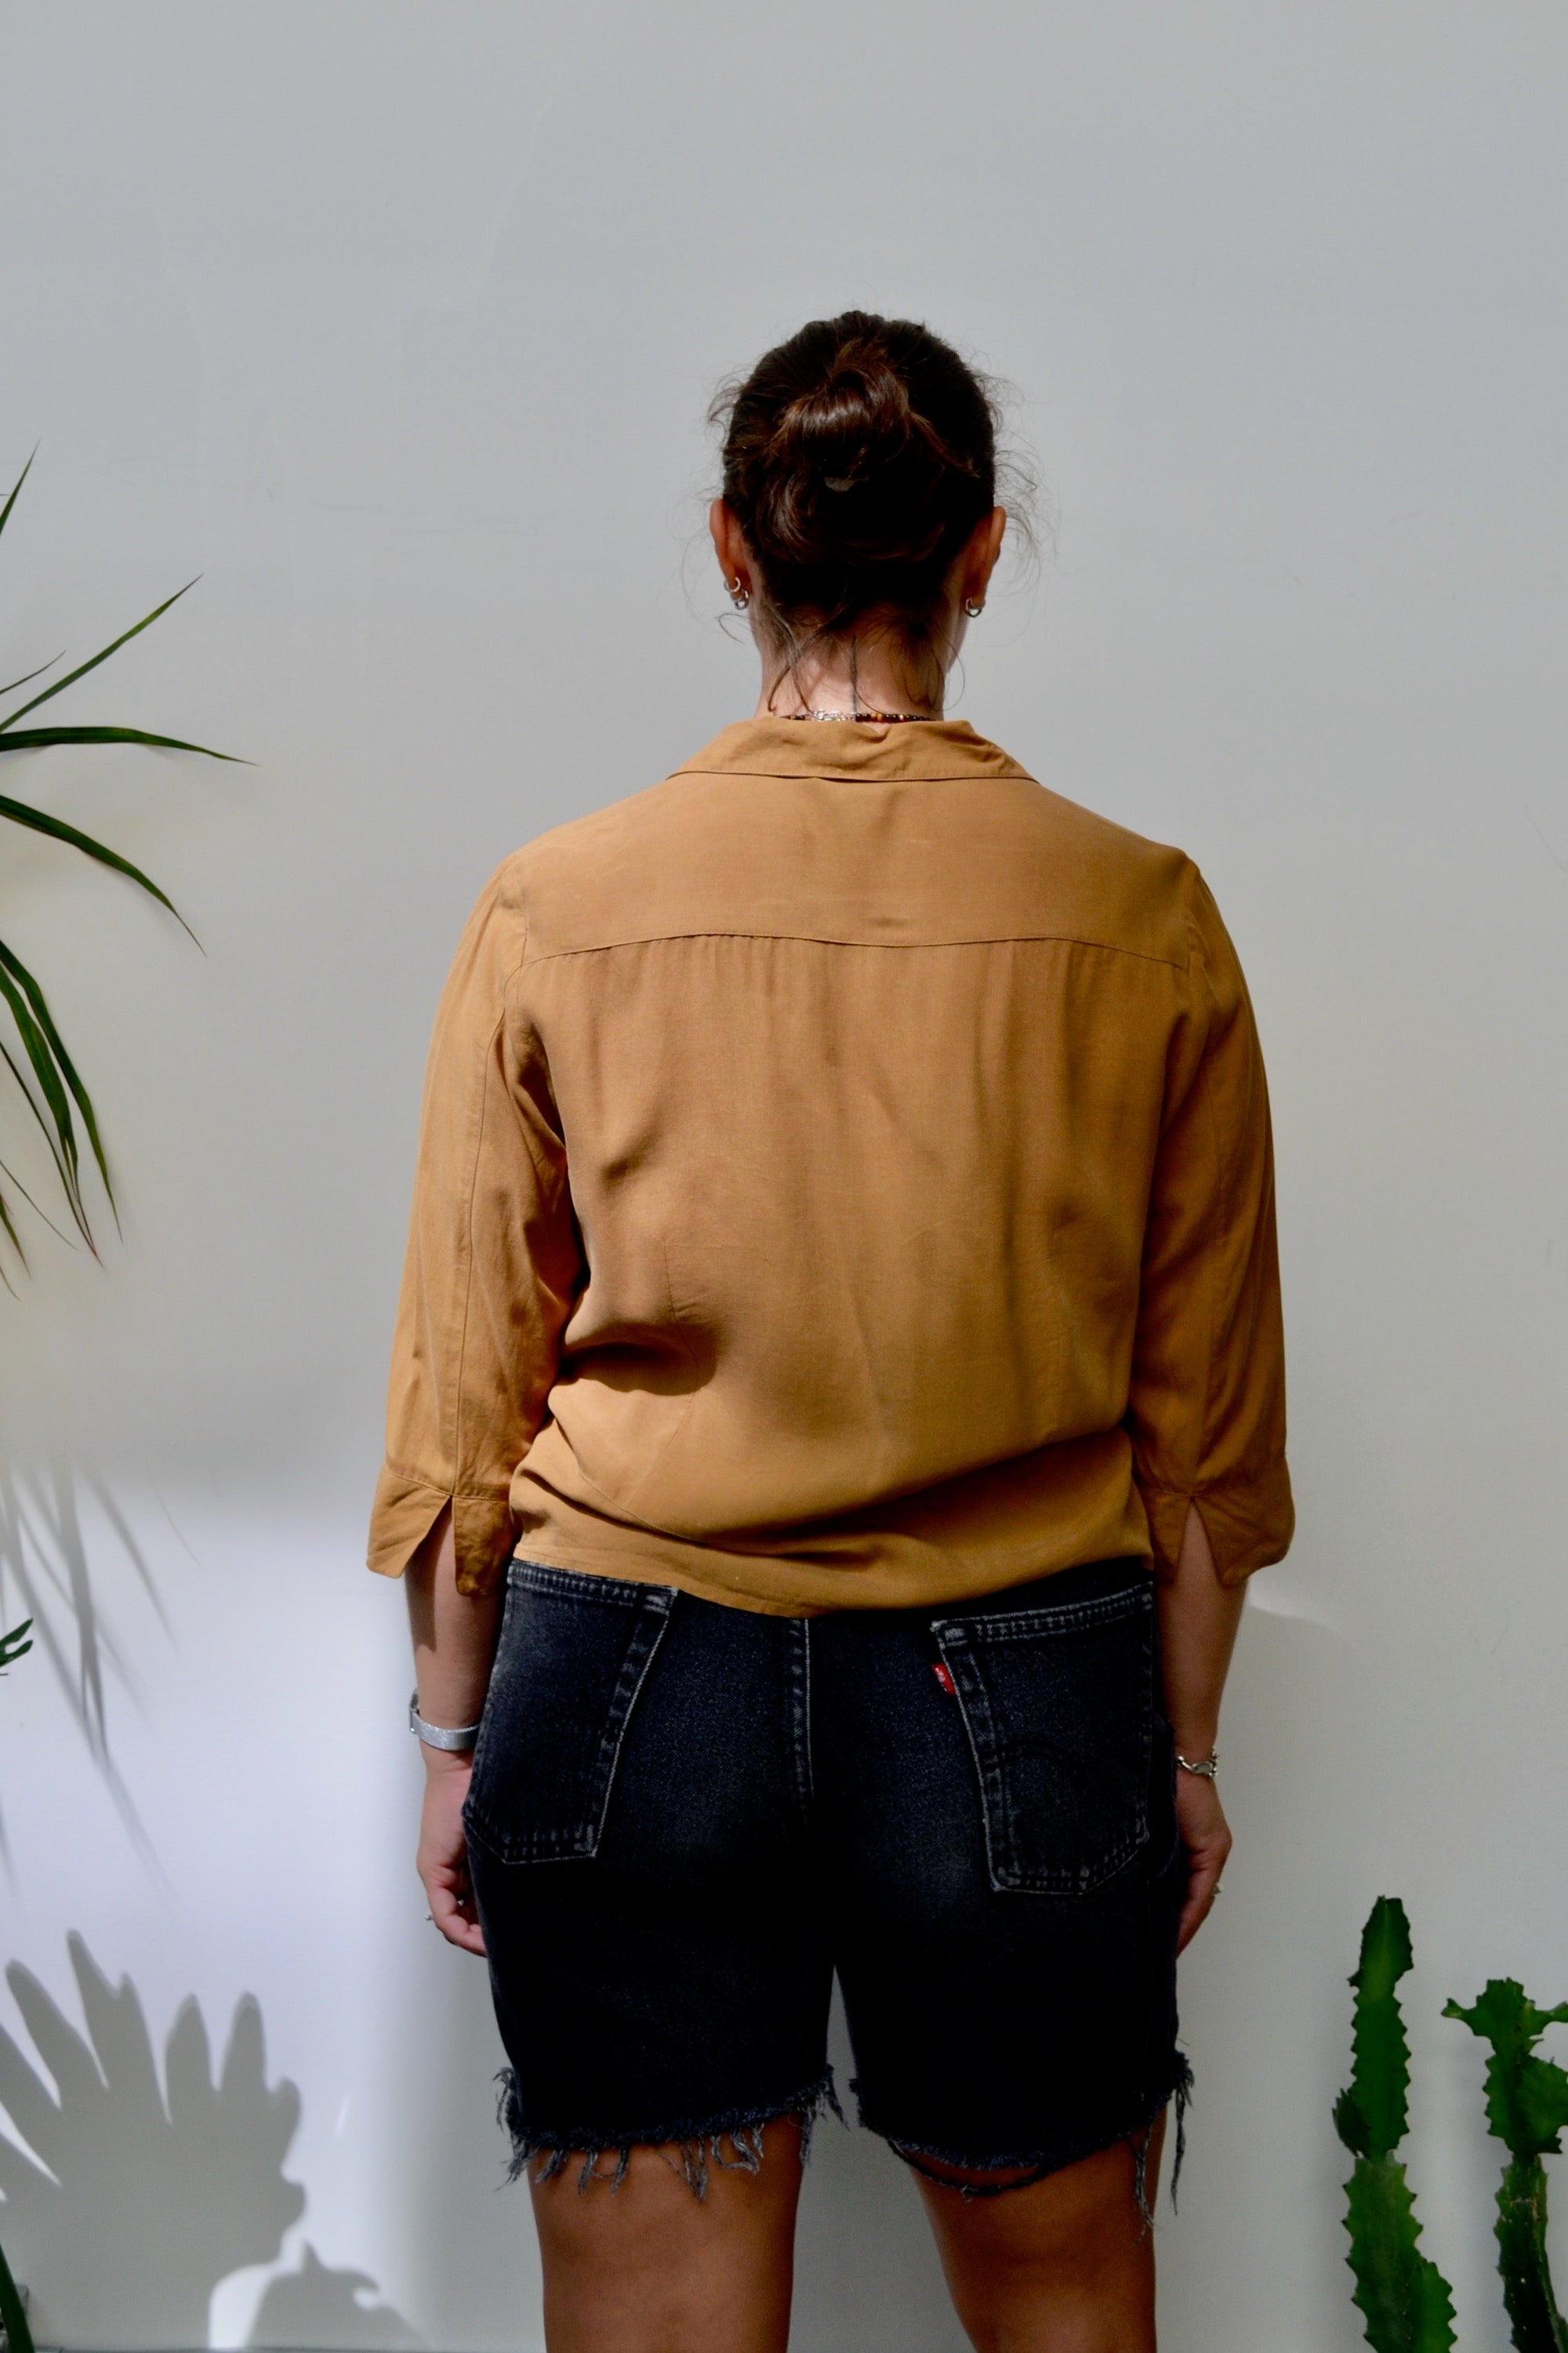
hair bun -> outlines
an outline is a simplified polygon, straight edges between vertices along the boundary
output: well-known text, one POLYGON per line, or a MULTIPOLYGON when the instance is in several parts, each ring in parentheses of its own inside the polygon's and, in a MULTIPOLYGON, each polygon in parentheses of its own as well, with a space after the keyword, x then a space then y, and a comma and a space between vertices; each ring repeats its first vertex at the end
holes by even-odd
POLYGON ((855 311, 810 324, 763 359, 747 380, 715 405, 726 424, 724 495, 739 520, 761 573, 765 602, 793 628, 805 619, 818 632, 835 634, 874 607, 901 613, 918 628, 936 607, 948 567, 976 522, 994 503, 994 411, 988 390, 952 348, 918 323, 855 311))
POLYGON ((885 364, 861 361, 852 349, 842 354, 828 381, 789 404, 773 437, 775 457, 784 464, 797 462, 817 469, 825 487, 840 494, 851 488, 879 461, 896 455, 907 444, 910 431, 910 407, 907 389, 885 364))
POLYGON ((756 506, 756 552, 764 562, 769 553, 808 567, 839 559, 876 565, 919 565, 929 556, 944 532, 937 486, 953 460, 931 428, 913 412, 907 385, 880 354, 849 346, 839 353, 826 379, 794 398, 781 413, 765 452, 756 506))

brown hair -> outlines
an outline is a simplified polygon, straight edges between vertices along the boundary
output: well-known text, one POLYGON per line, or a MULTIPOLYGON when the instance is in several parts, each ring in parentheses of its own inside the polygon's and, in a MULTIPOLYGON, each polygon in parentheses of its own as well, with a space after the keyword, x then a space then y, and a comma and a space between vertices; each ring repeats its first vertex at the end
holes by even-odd
POLYGON ((947 575, 973 530, 995 504, 999 406, 995 387, 923 324, 851 310, 831 320, 812 322, 761 358, 746 378, 723 387, 710 413, 723 433, 722 495, 740 524, 759 572, 759 617, 790 666, 823 641, 843 640, 870 621, 929 658, 947 575))

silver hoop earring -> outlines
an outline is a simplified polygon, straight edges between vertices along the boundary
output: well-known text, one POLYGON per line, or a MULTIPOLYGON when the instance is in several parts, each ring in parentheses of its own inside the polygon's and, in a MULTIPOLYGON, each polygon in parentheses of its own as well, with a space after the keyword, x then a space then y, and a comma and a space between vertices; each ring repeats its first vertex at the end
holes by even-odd
POLYGON ((963 611, 970 618, 978 618, 984 609, 984 602, 970 598, 964 598, 963 605, 963 611))
POLYGON ((737 611, 746 611, 751 600, 751 590, 738 575, 733 585, 728 590, 732 605, 737 611))

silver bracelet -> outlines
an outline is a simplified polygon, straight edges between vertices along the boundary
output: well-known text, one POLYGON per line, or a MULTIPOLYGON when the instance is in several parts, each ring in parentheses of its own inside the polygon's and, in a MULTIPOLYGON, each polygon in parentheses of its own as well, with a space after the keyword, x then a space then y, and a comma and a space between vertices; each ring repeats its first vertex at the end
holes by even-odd
POLYGON ((418 1714, 418 1694, 416 1687, 411 1696, 409 1706, 409 1728, 425 1745, 442 1751, 458 1752, 469 1750, 475 1746, 479 1728, 479 1723, 458 1728, 441 1728, 426 1723, 418 1714))
POLYGON ((1219 1754, 1217 1747, 1211 1750, 1206 1757, 1196 1760, 1190 1760, 1176 1751, 1173 1759, 1177 1767, 1194 1776, 1212 1781, 1216 1778, 1219 1754))

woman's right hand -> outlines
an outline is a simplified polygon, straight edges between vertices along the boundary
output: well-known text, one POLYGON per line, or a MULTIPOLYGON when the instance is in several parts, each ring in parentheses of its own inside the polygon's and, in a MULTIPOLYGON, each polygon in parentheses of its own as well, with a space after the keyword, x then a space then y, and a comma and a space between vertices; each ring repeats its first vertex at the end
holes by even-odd
POLYGON ((462 1812, 471 1774, 472 1753, 424 1749, 426 1779, 416 1865, 428 1899, 431 1918, 447 1940, 470 1953, 482 1957, 485 1947, 469 1876, 462 1812))
POLYGON ((1179 1832, 1187 1861, 1187 1887, 1178 1929, 1178 1954, 1190 1943, 1211 1912, 1233 1841, 1214 1779, 1177 1770, 1176 1778, 1176 1810, 1179 1832))

